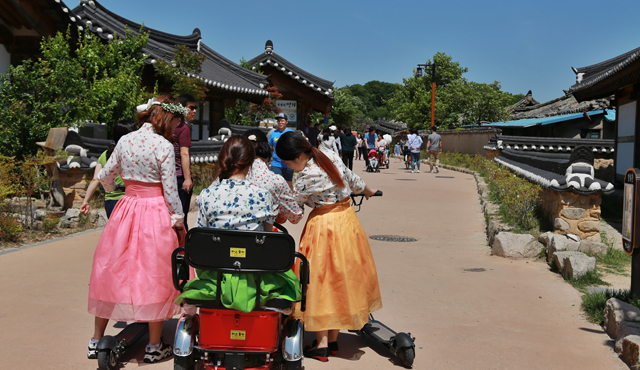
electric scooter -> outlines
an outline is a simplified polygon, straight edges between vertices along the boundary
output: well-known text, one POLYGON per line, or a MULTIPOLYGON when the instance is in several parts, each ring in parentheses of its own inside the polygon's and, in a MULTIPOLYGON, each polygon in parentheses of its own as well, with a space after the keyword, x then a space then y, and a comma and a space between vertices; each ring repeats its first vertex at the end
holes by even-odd
POLYGON ((148 323, 132 323, 127 326, 115 336, 106 335, 101 338, 97 345, 98 354, 97 356, 99 369, 104 370, 112 370, 116 368, 122 355, 136 342, 148 332, 148 323))
MULTIPOLYGON (((377 320, 370 313, 369 321, 362 329, 350 332, 355 332, 362 337, 368 337, 389 348, 393 356, 397 356, 405 368, 411 368, 415 358, 415 337, 412 337, 410 333, 397 332, 377 320)), ((359 212, 362 202, 364 198, 364 194, 351 194, 352 202, 352 206, 357 207, 356 212, 359 212)), ((382 192, 378 191, 372 196, 382 196, 382 192)))

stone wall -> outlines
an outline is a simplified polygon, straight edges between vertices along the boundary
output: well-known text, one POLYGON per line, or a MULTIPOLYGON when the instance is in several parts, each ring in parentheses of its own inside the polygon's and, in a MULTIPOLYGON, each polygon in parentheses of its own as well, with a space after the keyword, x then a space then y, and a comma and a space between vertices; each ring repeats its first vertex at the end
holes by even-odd
POLYGON ((555 233, 569 236, 574 235, 580 240, 589 240, 600 242, 600 238, 601 194, 583 195, 568 191, 566 192, 557 192, 549 189, 545 189, 542 194, 542 205, 545 213, 553 224, 555 233))

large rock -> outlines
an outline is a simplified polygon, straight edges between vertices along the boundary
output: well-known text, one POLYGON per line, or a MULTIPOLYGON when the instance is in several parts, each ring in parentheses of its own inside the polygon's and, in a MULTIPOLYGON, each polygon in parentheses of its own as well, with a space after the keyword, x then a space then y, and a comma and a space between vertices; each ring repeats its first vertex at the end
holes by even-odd
POLYGON ((71 209, 68 209, 65 215, 71 218, 75 218, 79 217, 80 213, 81 213, 79 209, 73 208, 69 208, 71 209))
POLYGON ((570 256, 571 255, 582 254, 581 252, 575 251, 556 251, 553 255, 551 261, 555 262, 555 267, 558 271, 562 273, 564 270, 564 265, 566 257, 570 256))
POLYGON ((619 326, 621 322, 626 321, 640 322, 640 309, 636 307, 615 298, 610 298, 606 303, 605 308, 603 313, 604 317, 604 328, 608 335, 613 338, 616 338, 619 326))
POLYGON ((640 322, 622 321, 618 327, 618 330, 616 336, 615 348, 615 352, 619 354, 622 353, 622 349, 623 341, 627 336, 634 335, 640 335, 640 322))
POLYGON ((579 251, 584 253, 588 253, 592 255, 597 255, 601 256, 607 254, 609 249, 605 244, 589 240, 584 240, 580 242, 579 251))
POLYGON ((554 222, 554 229, 557 230, 564 231, 568 230, 570 226, 564 219, 560 218, 556 218, 554 222))
POLYGON ((565 235, 554 234, 550 236, 549 241, 547 245, 547 257, 548 261, 551 261, 556 251, 577 251, 579 248, 579 243, 569 239, 565 235))
POLYGON ((93 209, 88 212, 88 217, 89 221, 93 224, 97 222, 99 217, 99 211, 94 209, 93 209))
POLYGON ((108 219, 106 213, 107 212, 103 209, 101 209, 98 213, 98 220, 97 225, 98 227, 102 227, 106 226, 108 219))
POLYGON ((563 275, 568 280, 579 277, 585 275, 589 271, 594 270, 596 265, 596 261, 595 257, 590 257, 583 253, 577 252, 581 254, 575 254, 569 255, 564 258, 563 275))
POLYGON ((629 335, 623 339, 622 348, 622 357, 624 361, 629 367, 633 369, 637 369, 640 358, 639 359, 640 351, 640 336, 634 335, 629 335))
POLYGON ((599 232, 600 230, 600 222, 598 221, 583 221, 577 224, 579 230, 586 233, 593 232, 599 232))
POLYGON ((500 232, 495 236, 492 248, 492 254, 498 256, 516 258, 529 258, 536 257, 540 252, 542 246, 531 234, 518 234, 507 232, 500 232))
POLYGON ((585 209, 581 208, 565 208, 561 211, 560 215, 568 219, 573 220, 580 220, 586 218, 586 213, 585 209))
POLYGON ((554 235, 556 235, 553 232, 549 231, 550 232, 546 232, 539 235, 538 240, 538 241, 546 246, 548 245, 550 238, 554 235))

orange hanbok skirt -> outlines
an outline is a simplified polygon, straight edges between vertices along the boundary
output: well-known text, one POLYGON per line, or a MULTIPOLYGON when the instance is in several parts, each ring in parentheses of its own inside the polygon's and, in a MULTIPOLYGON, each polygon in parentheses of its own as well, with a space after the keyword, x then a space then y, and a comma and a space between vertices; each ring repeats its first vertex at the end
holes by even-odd
MULTIPOLYGON (((369 313, 379 310, 382 306, 377 274, 374 260, 367 237, 350 204, 350 198, 346 198, 338 203, 317 208, 311 212, 302 234, 299 251, 306 256, 310 264, 310 282, 308 286, 306 311, 301 313, 299 303, 295 307, 293 315, 303 320, 308 331, 317 331, 337 329, 359 330, 368 322, 369 313)), ((293 270, 299 275, 299 267, 297 263, 293 270)))

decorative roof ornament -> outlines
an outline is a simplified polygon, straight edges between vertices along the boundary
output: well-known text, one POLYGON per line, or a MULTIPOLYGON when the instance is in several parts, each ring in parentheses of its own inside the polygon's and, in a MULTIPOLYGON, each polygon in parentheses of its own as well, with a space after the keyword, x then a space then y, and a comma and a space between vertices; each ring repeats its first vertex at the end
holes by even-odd
POLYGON ((271 40, 267 40, 266 44, 265 45, 265 54, 266 54, 270 55, 273 54, 273 42, 271 40))

